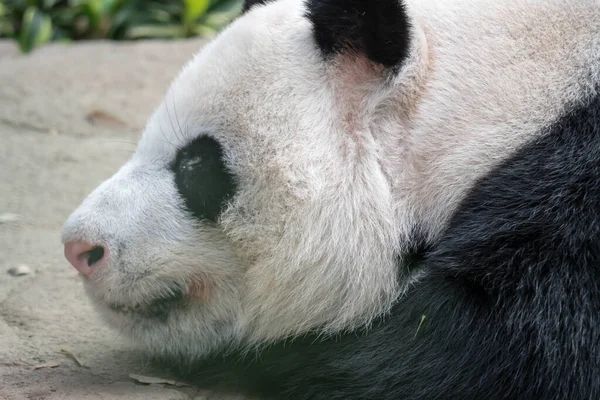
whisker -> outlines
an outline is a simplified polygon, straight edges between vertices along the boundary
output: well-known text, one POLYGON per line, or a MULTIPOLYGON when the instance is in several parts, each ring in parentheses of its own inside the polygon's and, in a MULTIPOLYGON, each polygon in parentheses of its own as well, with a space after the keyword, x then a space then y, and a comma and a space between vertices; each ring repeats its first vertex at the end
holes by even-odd
POLYGON ((167 96, 165 96, 164 103, 167 113, 172 130, 173 134, 175 135, 178 140, 182 141, 182 138, 179 137, 172 120, 171 115, 168 104, 167 96))
POLYGON ((174 148, 177 149, 177 146, 176 146, 171 142, 168 140, 167 135, 166 135, 162 126, 162 120, 159 124, 159 128, 162 135, 166 142, 174 148))
POLYGON ((179 119, 176 108, 176 104, 175 100, 174 89, 172 90, 173 98, 173 108, 175 116, 175 119, 179 129, 180 134, 182 135, 183 139, 186 139, 187 136, 183 131, 179 122, 179 119))

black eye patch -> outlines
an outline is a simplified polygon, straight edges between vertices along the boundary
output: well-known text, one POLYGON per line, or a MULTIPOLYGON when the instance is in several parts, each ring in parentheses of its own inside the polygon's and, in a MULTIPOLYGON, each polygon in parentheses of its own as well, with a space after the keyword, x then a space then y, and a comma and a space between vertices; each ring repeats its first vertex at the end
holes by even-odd
POLYGON ((211 138, 205 136, 197 139, 184 148, 180 149, 172 166, 178 191, 184 200, 187 208, 197 219, 216 222, 224 206, 235 192, 236 186, 233 175, 228 170, 223 160, 223 151, 218 142, 211 138))

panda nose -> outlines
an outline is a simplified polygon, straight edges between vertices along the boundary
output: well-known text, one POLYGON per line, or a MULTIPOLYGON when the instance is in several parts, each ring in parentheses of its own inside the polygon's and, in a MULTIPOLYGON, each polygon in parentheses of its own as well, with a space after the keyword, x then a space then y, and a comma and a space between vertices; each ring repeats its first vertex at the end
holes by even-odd
POLYGON ((84 276, 90 276, 94 270, 106 264, 108 257, 108 252, 106 248, 100 245, 74 240, 66 243, 64 247, 64 254, 67 260, 84 276))

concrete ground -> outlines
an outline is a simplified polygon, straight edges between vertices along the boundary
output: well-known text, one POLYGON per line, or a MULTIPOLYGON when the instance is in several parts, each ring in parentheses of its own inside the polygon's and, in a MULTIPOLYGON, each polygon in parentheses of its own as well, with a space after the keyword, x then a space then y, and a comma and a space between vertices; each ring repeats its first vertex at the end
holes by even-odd
POLYGON ((149 369, 144 356, 116 332, 105 327, 92 309, 75 270, 66 263, 60 241, 61 224, 86 195, 102 181, 112 175, 131 154, 147 119, 161 100, 170 82, 184 63, 200 48, 201 42, 192 40, 180 42, 107 43, 101 42, 46 46, 28 55, 21 55, 12 43, 0 41, 0 190, 0 399, 20 400, 97 399, 208 399, 207 393, 198 393, 195 389, 160 383, 147 385, 134 382, 130 374, 162 378, 160 372, 149 369))

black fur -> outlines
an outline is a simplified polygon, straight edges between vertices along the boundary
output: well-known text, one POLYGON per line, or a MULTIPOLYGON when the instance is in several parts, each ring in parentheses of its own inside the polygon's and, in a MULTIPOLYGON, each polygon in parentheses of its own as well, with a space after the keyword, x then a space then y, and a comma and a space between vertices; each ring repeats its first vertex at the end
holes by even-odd
POLYGON ((179 150, 176 159, 171 167, 175 175, 175 182, 179 193, 183 199, 188 210, 198 219, 214 222, 218 219, 223 207, 236 191, 236 184, 233 176, 228 170, 224 162, 222 148, 214 139, 206 136, 201 136, 186 147, 179 150))
POLYGON ((587 104, 578 106, 564 117, 543 136, 524 148, 478 183, 459 209, 441 240, 428 251, 422 264, 426 276, 398 302, 390 315, 368 332, 353 332, 334 339, 325 340, 310 336, 286 343, 277 344, 259 354, 243 355, 229 352, 197 364, 194 377, 200 385, 246 391, 265 399, 295 400, 540 399, 599 399, 600 393, 600 100, 598 95, 587 104))
POLYGON ((329 57, 345 50, 351 50, 363 52, 369 59, 387 67, 399 67, 409 52, 410 38, 410 29, 408 17, 400 0, 307 0, 308 17, 312 22, 316 41, 323 54, 329 57))
POLYGON ((270 1, 273 1, 271 0, 245 0, 243 4, 242 12, 244 13, 246 12, 255 5, 258 4, 265 4, 270 1))

